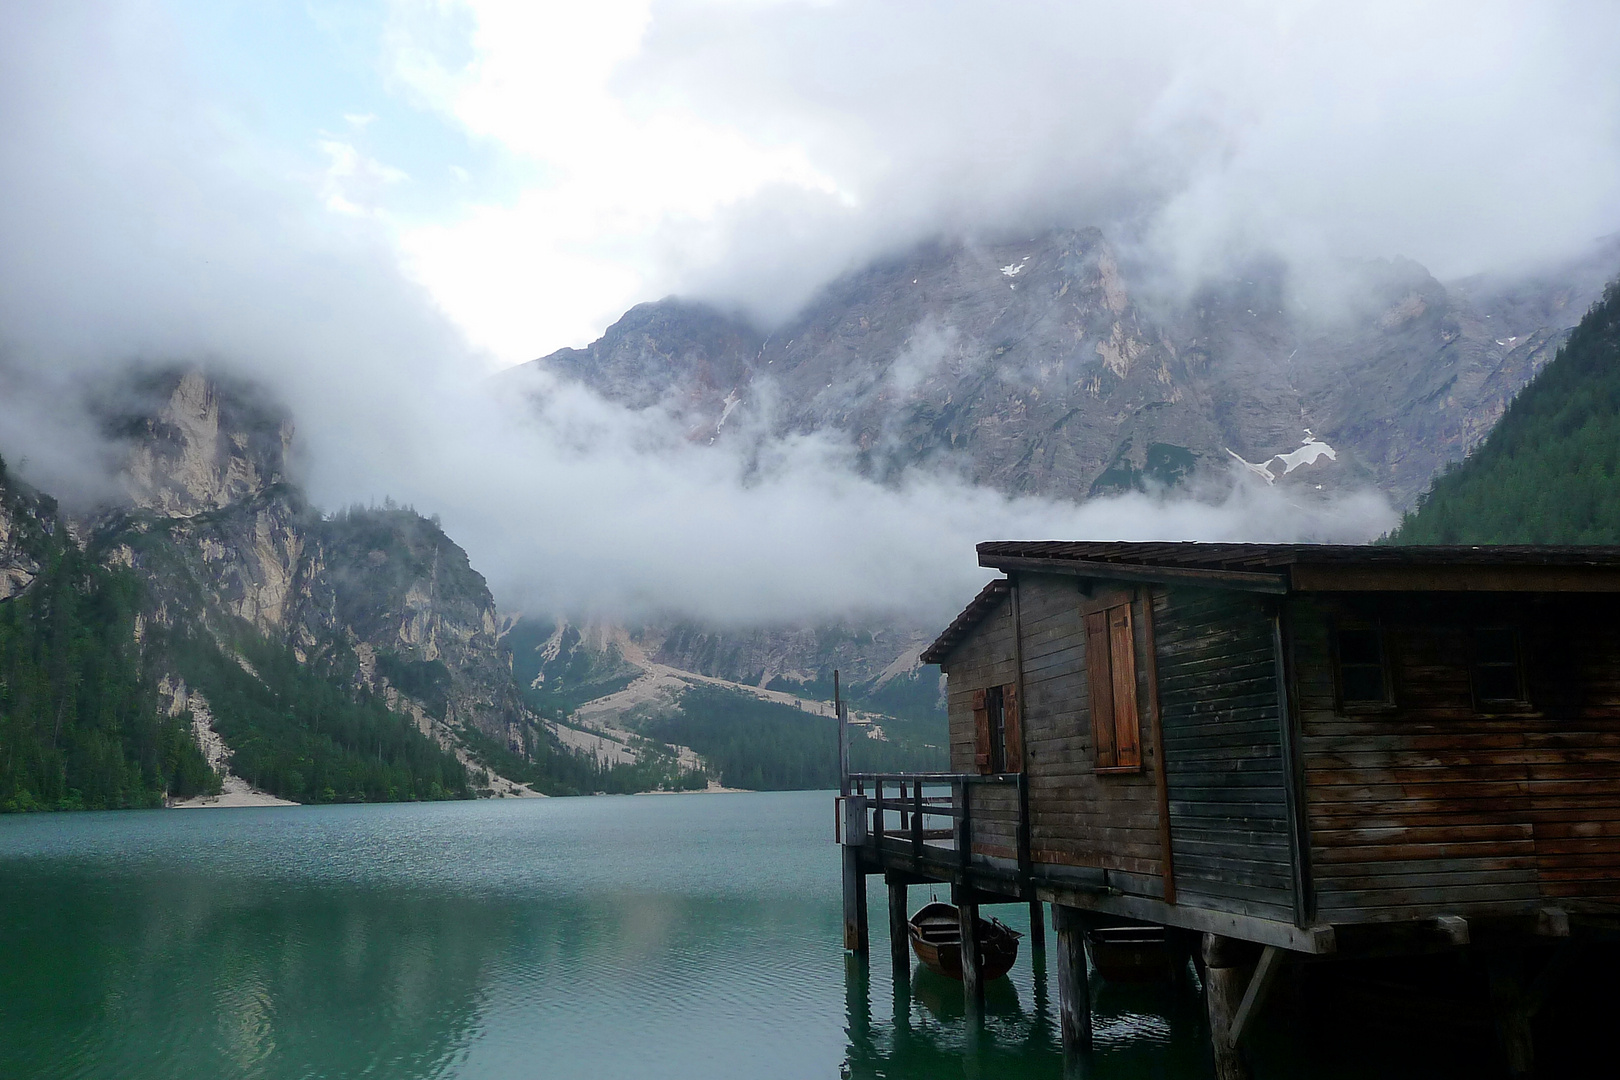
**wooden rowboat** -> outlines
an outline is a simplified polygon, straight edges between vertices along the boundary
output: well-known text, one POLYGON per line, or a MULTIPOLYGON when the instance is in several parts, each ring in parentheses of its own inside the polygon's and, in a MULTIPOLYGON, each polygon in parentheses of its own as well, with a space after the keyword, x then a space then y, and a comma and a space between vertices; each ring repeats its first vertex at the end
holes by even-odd
POLYGON ((1173 974, 1175 957, 1171 950, 1166 930, 1162 926, 1144 925, 1105 926, 1085 929, 1084 939, 1092 964, 1103 978, 1111 982, 1144 982, 1166 980, 1173 974))
MULTIPOLYGON (((962 980, 960 913, 954 905, 936 901, 919 909, 908 922, 909 939, 914 953, 925 966, 936 973, 958 981, 962 980)), ((994 918, 980 918, 976 921, 981 977, 985 983, 1001 977, 1009 971, 1016 959, 1020 934, 994 918)))

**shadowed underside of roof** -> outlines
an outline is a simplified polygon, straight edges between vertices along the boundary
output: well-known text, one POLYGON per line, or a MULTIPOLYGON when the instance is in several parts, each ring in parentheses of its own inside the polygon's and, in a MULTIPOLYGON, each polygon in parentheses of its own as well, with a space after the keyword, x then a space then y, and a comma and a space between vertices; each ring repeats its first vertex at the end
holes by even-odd
POLYGON ((1511 565, 1620 567, 1620 546, 1438 546, 1255 544, 1181 542, 1124 542, 998 541, 976 545, 981 565, 997 567, 1003 559, 1050 559, 1218 570, 1255 570, 1278 569, 1303 563, 1318 564, 1385 566, 1504 566, 1511 565))
POLYGON ((947 628, 920 656, 921 661, 928 664, 939 663, 972 628, 986 614, 1005 596, 1010 593, 1010 582, 1005 579, 997 579, 988 583, 947 628))
MULTIPOLYGON (((1295 592, 1492 591, 1620 592, 1620 546, 1435 546, 1121 542, 999 541, 976 545, 980 565, 1014 573, 1021 571, 1052 572, 1132 582, 1175 582, 1282 595, 1295 592)), ((940 663, 1012 587, 1006 579, 991 582, 921 656, 924 663, 940 663)))

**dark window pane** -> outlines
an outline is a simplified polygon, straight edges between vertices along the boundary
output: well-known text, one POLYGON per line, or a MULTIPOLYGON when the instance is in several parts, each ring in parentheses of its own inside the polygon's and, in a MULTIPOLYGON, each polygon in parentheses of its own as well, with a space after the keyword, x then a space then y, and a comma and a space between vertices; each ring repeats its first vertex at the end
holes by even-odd
POLYGON ((1345 664, 1341 666, 1341 681, 1344 703, 1381 703, 1387 701, 1382 666, 1345 664))
POLYGON ((1518 701, 1521 697, 1518 671, 1516 665, 1493 665, 1480 665, 1476 670, 1476 694, 1483 701, 1518 701))
POLYGON ((1383 661, 1380 634, 1378 628, 1352 628, 1339 630, 1339 654, 1341 663, 1346 666, 1361 664, 1382 666, 1383 661))
POLYGON ((1475 633, 1476 661, 1483 664, 1494 663, 1516 665, 1518 660, 1517 651, 1517 635, 1512 627, 1479 628, 1475 633))

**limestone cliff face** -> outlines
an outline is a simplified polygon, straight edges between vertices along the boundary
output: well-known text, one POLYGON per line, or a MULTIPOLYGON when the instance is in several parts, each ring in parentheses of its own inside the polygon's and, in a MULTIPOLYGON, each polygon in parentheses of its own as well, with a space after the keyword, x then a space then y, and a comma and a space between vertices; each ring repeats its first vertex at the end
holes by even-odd
POLYGON ((291 648, 300 661, 354 652, 356 681, 404 698, 447 730, 469 723, 502 740, 526 718, 510 678, 510 657, 500 640, 496 607, 483 579, 439 527, 406 508, 355 509, 328 518, 309 507, 292 474, 292 419, 252 388, 191 371, 144 377, 133 391, 114 395, 118 407, 104 410, 108 429, 125 447, 124 479, 131 506, 111 517, 101 528, 113 560, 137 570, 147 582, 154 620, 160 625, 201 623, 223 641, 238 624, 291 648))
POLYGON ((47 536, 60 526, 54 502, 10 477, 4 462, 0 459, 0 602, 23 591, 38 574, 47 536))
POLYGON ((1095 229, 1062 230, 992 243, 928 243, 835 280, 794 319, 767 337, 713 309, 675 299, 637 307, 585 350, 565 350, 535 362, 638 409, 673 402, 695 433, 721 438, 751 412, 777 432, 841 431, 854 442, 873 475, 886 476, 915 465, 942 464, 1001 490, 1075 498, 1154 483, 1172 485, 1247 463, 1268 482, 1332 489, 1376 484, 1399 506, 1409 505, 1445 463, 1460 458, 1489 429, 1513 395, 1541 368, 1620 264, 1613 244, 1580 261, 1524 280, 1472 280, 1442 285, 1417 263, 1399 260, 1349 265, 1327 304, 1280 264, 1258 263, 1185 296, 1152 290, 1153 268, 1129 265, 1095 229))
POLYGON ((127 446, 123 477, 135 505, 167 517, 188 517, 254 500, 273 486, 285 482, 294 429, 290 417, 261 401, 253 388, 225 382, 196 370, 151 376, 137 382, 132 399, 121 402, 109 420, 127 446))

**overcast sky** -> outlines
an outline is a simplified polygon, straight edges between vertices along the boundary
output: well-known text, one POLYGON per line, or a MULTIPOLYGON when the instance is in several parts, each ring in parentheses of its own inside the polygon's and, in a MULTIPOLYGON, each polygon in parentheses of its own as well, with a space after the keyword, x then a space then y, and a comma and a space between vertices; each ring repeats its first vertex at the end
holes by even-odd
MULTIPOLYGON (((1409 255, 1441 276, 1523 268, 1572 253, 1620 227, 1620 5, 1610 3, 852 3, 739 0, 524 2, 517 0, 108 0, 0 1, 0 345, 11 371, 0 448, 34 447, 47 480, 53 383, 135 357, 216 362, 259 376, 291 403, 310 442, 315 493, 327 503, 392 494, 443 512, 478 559, 515 594, 532 575, 510 537, 553 530, 535 555, 607 574, 635 566, 622 591, 645 596, 669 576, 655 532, 675 509, 637 490, 695 505, 685 559, 703 561, 721 522, 742 552, 828 538, 744 528, 840 487, 853 513, 882 502, 903 523, 922 506, 827 472, 838 448, 801 448, 788 455, 774 497, 739 485, 722 458, 666 475, 671 459, 567 454, 569 417, 495 446, 466 389, 490 370, 592 339, 631 304, 675 292, 741 307, 765 322, 785 316, 831 275, 921 236, 1053 224, 1119 224, 1189 278, 1260 249, 1306 264, 1346 256, 1409 255), (600 518, 613 543, 556 525, 565 503, 608 491, 636 506, 634 519, 600 518)), ((923 478, 911 496, 963 521, 949 559, 962 560, 982 493, 939 489, 923 478)), ((1026 521, 1076 530, 1076 507, 1028 506, 1026 521)), ((1124 528, 1226 535, 1218 526, 1133 518, 1124 528)), ((600 431, 624 436, 643 420, 597 417, 600 431)), ((688 603, 707 569, 656 602, 688 603)), ((847 551, 826 565, 829 580, 865 554, 847 551)))

